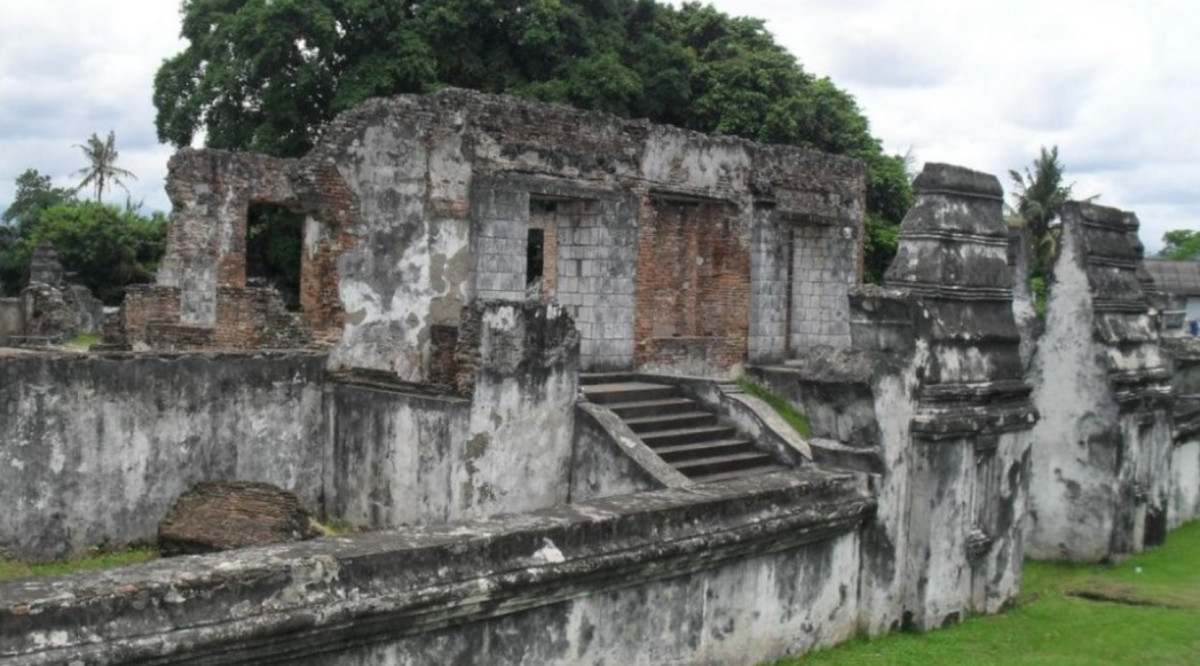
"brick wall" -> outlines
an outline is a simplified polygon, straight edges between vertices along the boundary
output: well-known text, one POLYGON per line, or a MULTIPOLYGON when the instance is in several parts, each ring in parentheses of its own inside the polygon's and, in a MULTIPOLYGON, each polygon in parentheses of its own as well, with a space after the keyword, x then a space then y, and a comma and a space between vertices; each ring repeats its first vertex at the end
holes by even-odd
POLYGON ((655 200, 650 206, 649 215, 643 217, 639 243, 638 281, 636 291, 635 335, 635 364, 673 364, 690 360, 701 360, 718 367, 727 367, 746 361, 750 290, 750 259, 743 238, 743 227, 736 209, 729 205, 655 200))
POLYGON ((106 336, 106 342, 125 344, 133 344, 137 342, 147 342, 147 328, 152 324, 174 323, 178 324, 180 320, 180 289, 154 285, 130 285, 127 289, 120 311, 120 326, 122 339, 116 339, 112 336, 106 336))

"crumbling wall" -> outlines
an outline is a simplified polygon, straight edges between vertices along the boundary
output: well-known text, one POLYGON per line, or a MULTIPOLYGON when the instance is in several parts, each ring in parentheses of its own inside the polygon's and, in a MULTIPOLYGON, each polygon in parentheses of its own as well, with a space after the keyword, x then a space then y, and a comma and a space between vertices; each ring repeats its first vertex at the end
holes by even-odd
POLYGON ((300 347, 314 340, 331 341, 341 336, 342 317, 334 261, 351 241, 340 229, 351 221, 354 204, 336 173, 319 166, 302 167, 296 161, 224 151, 187 149, 173 156, 168 166, 167 190, 173 205, 166 252, 159 266, 156 285, 130 289, 123 304, 121 338, 108 341, 134 348, 179 349, 213 348, 238 349, 300 347), (248 212, 253 204, 278 204, 306 214, 301 257, 300 313, 289 312, 273 287, 248 284, 246 251, 248 212))
POLYGON ((39 560, 73 556, 92 546, 153 540, 159 522, 175 499, 194 482, 219 479, 261 480, 292 490, 314 509, 319 506, 322 490, 324 419, 321 384, 323 357, 314 355, 250 357, 71 357, 35 355, 3 359, 0 366, 0 472, 0 549, 20 558, 39 560))
POLYGON ((1163 346, 1172 358, 1175 371, 1173 381, 1176 400, 1173 416, 1174 438, 1171 460, 1171 491, 1168 504, 1168 528, 1173 529, 1200 517, 1200 340, 1178 337, 1163 337, 1163 346))
POLYGON ((928 164, 914 183, 918 198, 902 223, 897 256, 888 271, 886 288, 863 288, 847 299, 850 312, 843 330, 853 336, 854 350, 817 347, 780 367, 756 369, 753 373, 810 415, 815 437, 810 443, 817 463, 874 472, 879 510, 863 531, 863 569, 860 583, 861 627, 873 635, 903 626, 926 630, 959 620, 972 612, 993 613, 1012 601, 1019 590, 1031 427, 1036 417, 1023 376, 1019 336, 1012 313, 1011 277, 1007 263, 1008 232, 1002 217, 1002 191, 995 177, 950 165, 928 164))
POLYGON ((898 253, 886 275, 887 288, 904 290, 911 298, 915 351, 916 405, 911 417, 905 525, 907 570, 905 623, 927 630, 971 612, 997 612, 1016 598, 1024 554, 1022 541, 1030 460, 1030 430, 1037 418, 1020 358, 1020 335, 1012 312, 1012 277, 1007 263, 1008 231, 1003 219, 1002 191, 996 177, 950 165, 928 164, 913 184, 919 196, 902 223, 898 253))
POLYGON ((330 517, 376 528, 438 523, 553 506, 568 502, 577 385, 578 337, 568 315, 557 305, 491 302, 473 304, 462 315, 463 326, 455 341, 453 392, 440 395, 421 393, 422 387, 342 384, 333 388, 333 441, 326 499, 330 517))
POLYGON ((1031 372, 1035 403, 1044 416, 1035 429, 1028 548, 1034 557, 1085 560, 1115 559, 1161 542, 1166 534, 1171 452, 1171 394, 1169 366, 1161 351, 1143 283, 1138 275, 1143 251, 1137 239, 1138 221, 1133 214, 1101 206, 1072 203, 1063 208, 1059 255, 1053 267, 1044 334, 1038 339, 1031 372))
MULTIPOLYGON (((546 220, 530 221, 531 202, 550 201, 567 212, 555 216, 542 266, 552 271, 533 295, 565 304, 581 328, 585 369, 683 368, 723 374, 753 354, 780 357, 799 347, 849 344, 844 296, 856 280, 866 174, 860 162, 792 147, 762 146, 729 137, 713 137, 555 106, 451 90, 428 96, 372 100, 334 120, 310 155, 293 161, 209 151, 183 151, 172 162, 169 187, 176 210, 158 286, 180 289, 179 318, 172 325, 233 328, 240 336, 214 332, 212 344, 265 345, 241 319, 228 326, 220 320, 222 289, 244 289, 246 206, 255 202, 281 204, 306 214, 301 292, 302 316, 313 339, 338 342, 331 356, 331 367, 386 370, 404 382, 430 383, 440 362, 433 331, 458 327, 461 308, 473 299, 518 300, 525 297, 532 279, 526 272, 530 228, 546 231, 546 220), (724 211, 657 233, 660 202, 687 200, 724 211), (762 248, 775 229, 803 228, 781 258, 749 251, 754 237, 762 248), (672 305, 676 333, 662 331, 662 310, 644 306, 649 294, 673 292, 693 296, 672 305), (788 313, 751 332, 751 311, 762 314, 781 304, 788 313), (651 249, 675 246, 674 270, 665 272, 651 249), (819 285, 808 289, 787 282, 789 277, 819 285), (761 287, 750 289, 751 275, 760 276, 761 287)), ((130 319, 170 318, 135 314, 130 319)))
POLYGON ((23 309, 19 298, 0 298, 0 345, 9 337, 13 335, 20 335, 24 329, 23 309))
POLYGON ((103 304, 95 298, 87 287, 67 282, 65 272, 54 249, 49 243, 43 242, 33 252, 30 262, 30 281, 17 298, 0 307, 0 343, 41 345, 62 343, 81 333, 95 333, 100 331, 103 316, 103 304))

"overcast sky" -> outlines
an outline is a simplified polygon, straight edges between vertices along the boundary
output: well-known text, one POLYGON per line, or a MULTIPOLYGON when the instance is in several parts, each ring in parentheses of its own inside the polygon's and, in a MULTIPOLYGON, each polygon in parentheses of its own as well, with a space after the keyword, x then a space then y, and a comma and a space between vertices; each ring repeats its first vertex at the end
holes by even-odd
MULTIPOLYGON (((911 150, 918 161, 951 162, 998 175, 1008 190, 1007 168, 1027 166, 1042 145, 1057 145, 1078 196, 1101 194, 1101 203, 1136 211, 1142 223, 1142 238, 1150 250, 1158 249, 1163 231, 1175 228, 1200 229, 1200 45, 1200 2, 1181 0, 715 0, 721 11, 760 17, 809 72, 829 77, 854 95, 888 150, 901 153, 911 150)), ((151 209, 169 209, 162 182, 170 149, 156 143, 151 79, 162 60, 180 50, 178 3, 173 0, 42 0, 38 2, 0 0, 0 208, 11 200, 14 178, 26 168, 35 167, 65 185, 78 182, 71 174, 84 165, 78 145, 91 134, 116 130, 121 165, 139 175, 130 190, 151 209)))

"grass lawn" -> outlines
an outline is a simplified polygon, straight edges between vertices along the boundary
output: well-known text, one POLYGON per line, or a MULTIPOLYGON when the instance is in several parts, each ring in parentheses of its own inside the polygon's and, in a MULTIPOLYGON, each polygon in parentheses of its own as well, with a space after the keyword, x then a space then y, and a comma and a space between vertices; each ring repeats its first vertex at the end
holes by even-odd
POLYGON ((971 618, 958 627, 924 634, 898 633, 872 640, 859 640, 806 657, 778 662, 776 666, 807 666, 914 665, 1023 664, 1076 666, 1105 664, 1200 665, 1200 521, 1170 533, 1167 544, 1114 567, 1027 562, 1019 605, 1003 615, 971 618))

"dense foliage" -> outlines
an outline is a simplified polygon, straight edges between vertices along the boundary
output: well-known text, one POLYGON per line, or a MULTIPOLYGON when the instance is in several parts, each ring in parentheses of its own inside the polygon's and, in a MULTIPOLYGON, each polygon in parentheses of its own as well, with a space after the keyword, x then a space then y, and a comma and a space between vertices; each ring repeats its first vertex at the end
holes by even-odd
MULTIPOLYGON (((371 97, 422 92, 453 86, 556 102, 708 132, 732 134, 760 141, 803 145, 863 159, 869 167, 868 210, 876 216, 875 230, 898 223, 913 198, 901 157, 885 155, 853 98, 830 81, 805 72, 796 59, 777 44, 759 19, 728 16, 709 6, 688 2, 677 8, 645 0, 184 0, 182 34, 190 45, 161 66, 154 83, 159 139, 184 147, 202 130, 209 147, 249 150, 281 156, 296 156, 308 151, 329 119, 371 97)), ((886 264, 894 247, 880 236, 872 239, 868 264, 886 264)))
POLYGON ((90 288, 97 297, 111 305, 120 303, 127 284, 149 281, 165 248, 166 218, 161 212, 145 217, 133 206, 120 206, 78 201, 70 190, 52 187, 50 178, 30 169, 18 177, 16 198, 2 216, 4 225, 0 226, 0 279, 6 295, 15 295, 27 284, 30 257, 35 247, 45 240, 54 247, 65 270, 74 274, 73 280, 90 288))
POLYGON ((1160 252, 1162 257, 1177 260, 1195 260, 1200 261, 1200 231, 1190 230, 1172 230, 1163 234, 1164 249, 1160 252))

